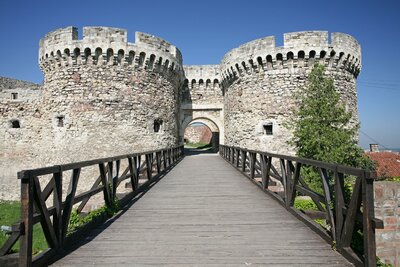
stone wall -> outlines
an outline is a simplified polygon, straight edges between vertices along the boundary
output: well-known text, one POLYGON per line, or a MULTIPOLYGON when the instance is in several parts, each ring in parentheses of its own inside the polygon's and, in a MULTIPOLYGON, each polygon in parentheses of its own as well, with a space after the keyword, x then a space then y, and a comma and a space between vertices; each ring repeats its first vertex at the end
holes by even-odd
POLYGON ((225 144, 285 154, 294 153, 293 149, 288 146, 287 142, 291 137, 291 132, 284 127, 285 122, 293 118, 293 111, 296 106, 296 100, 292 94, 301 91, 313 66, 317 63, 325 66, 327 75, 333 77, 335 85, 347 109, 353 113, 352 124, 358 123, 356 86, 356 79, 361 67, 361 53, 360 47, 355 39, 345 34, 333 33, 331 45, 328 41, 328 32, 314 32, 301 32, 284 34, 284 47, 275 47, 275 37, 267 37, 250 42, 232 50, 225 55, 221 63, 222 83, 224 90, 224 116, 225 144))
POLYGON ((384 229, 376 229, 376 238, 377 256, 385 263, 389 263, 395 266, 400 266, 400 182, 395 182, 380 181, 374 183, 375 197, 375 216, 378 218, 383 220, 384 224, 384 229))
POLYGON ((184 138, 186 142, 191 143, 203 143, 208 144, 211 142, 212 134, 211 130, 206 126, 204 125, 189 125, 185 130, 184 138))
MULTIPOLYGON (((127 43, 126 31, 119 29, 96 27, 85 27, 83 40, 77 40, 76 28, 68 27, 48 34, 40 41, 39 62, 44 75, 44 84, 39 98, 32 101, 8 101, 0 119, 2 141, 0 145, 1 154, 0 163, 1 170, 0 198, 17 199, 19 194, 19 184, 15 174, 20 170, 64 163, 169 147, 178 144, 179 88, 183 79, 180 50, 159 38, 141 33, 136 33, 137 43, 127 43), (13 119, 18 119, 20 128, 12 128, 13 119)), ((93 177, 81 177, 81 190, 91 187, 93 177)))
POLYGON ((190 66, 184 65, 185 78, 181 94, 182 103, 186 104, 190 103, 194 105, 205 104, 213 104, 222 103, 223 99, 222 90, 219 85, 220 73, 219 65, 206 65, 190 66))
POLYGON ((230 51, 223 57, 220 65, 183 66, 182 54, 177 47, 158 37, 137 31, 134 43, 128 42, 128 33, 124 29, 104 27, 83 27, 83 39, 78 38, 78 30, 74 27, 67 27, 50 32, 40 41, 39 54, 39 65, 44 74, 44 85, 40 86, 22 82, 18 82, 11 86, 8 80, 0 80, 4 87, 0 91, 0 169, 0 198, 17 199, 19 194, 19 186, 16 176, 17 171, 24 169, 153 149, 159 149, 183 142, 185 128, 192 122, 202 122, 211 129, 213 136, 213 146, 217 149, 218 143, 287 154, 293 152, 286 142, 292 134, 283 126, 284 122, 293 118, 292 108, 297 105, 292 93, 302 89, 314 64, 318 63, 326 65, 326 74, 333 77, 337 88, 346 107, 353 112, 353 123, 358 123, 355 81, 361 67, 361 48, 353 37, 340 33, 332 33, 330 44, 327 32, 319 31, 298 32, 285 34, 283 47, 275 47, 275 37, 271 36, 252 41, 230 51))

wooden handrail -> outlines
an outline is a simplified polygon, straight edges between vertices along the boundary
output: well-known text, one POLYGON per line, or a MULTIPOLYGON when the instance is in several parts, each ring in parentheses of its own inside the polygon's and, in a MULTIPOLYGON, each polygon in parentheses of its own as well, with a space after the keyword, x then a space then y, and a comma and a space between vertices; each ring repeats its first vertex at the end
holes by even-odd
POLYGON ((18 172, 18 177, 21 181, 21 221, 15 226, 11 237, 0 250, 3 255, 8 253, 18 239, 20 240, 19 266, 30 266, 37 261, 44 262, 60 252, 66 243, 67 231, 73 205, 79 203, 78 213, 82 210, 91 196, 102 193, 106 205, 110 207, 117 198, 117 187, 124 180, 129 179, 132 187, 131 192, 121 198, 125 201, 129 201, 138 193, 143 191, 143 187, 147 187, 176 164, 183 156, 183 146, 177 146, 169 148, 128 154, 113 157, 103 158, 34 169, 25 170, 18 172), (33 224, 40 222, 49 247, 50 248, 33 258, 32 253, 32 240, 33 224), (98 172, 94 173, 94 181, 92 187, 76 196, 82 169, 90 166, 98 166, 98 172), (52 175, 51 179, 41 188, 40 180, 42 175, 52 175), (70 182, 65 198, 63 196, 62 181, 66 179, 70 182), (49 197, 53 197, 53 203, 52 207, 47 207, 46 202, 49 197), (125 161, 127 166, 124 171, 120 171, 121 161, 125 161), (70 178, 63 177, 67 171, 73 171, 70 178), (140 184, 140 180, 147 181, 140 184))
POLYGON ((339 251, 343 255, 357 266, 376 266, 375 228, 383 226, 383 222, 374 216, 374 209, 373 182, 376 176, 375 172, 357 168, 308 159, 231 146, 220 145, 220 155, 241 172, 264 191, 272 196, 289 211, 305 223, 339 251), (317 170, 322 184, 321 190, 323 194, 316 192, 309 187, 302 177, 301 171, 309 166, 317 170), (294 201, 297 194, 310 197, 318 208, 318 212, 299 211, 294 206, 294 201), (354 235, 358 230, 362 232, 364 254, 362 255, 351 246, 354 235), (355 179, 353 190, 350 200, 346 200, 344 181, 350 176, 355 179), (283 189, 279 192, 273 191, 268 186, 272 178, 281 184, 283 189), (325 218, 328 227, 323 228, 312 219, 317 216, 325 218), (361 222, 361 228, 357 222, 361 222))

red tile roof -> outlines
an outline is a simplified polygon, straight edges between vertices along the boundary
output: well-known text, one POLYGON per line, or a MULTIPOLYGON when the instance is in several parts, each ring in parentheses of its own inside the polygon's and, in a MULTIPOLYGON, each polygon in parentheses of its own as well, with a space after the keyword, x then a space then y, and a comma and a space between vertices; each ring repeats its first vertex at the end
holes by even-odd
POLYGON ((377 168, 377 173, 378 177, 400 177, 400 153, 396 152, 366 152, 366 153, 372 160, 376 161, 378 165, 377 168))

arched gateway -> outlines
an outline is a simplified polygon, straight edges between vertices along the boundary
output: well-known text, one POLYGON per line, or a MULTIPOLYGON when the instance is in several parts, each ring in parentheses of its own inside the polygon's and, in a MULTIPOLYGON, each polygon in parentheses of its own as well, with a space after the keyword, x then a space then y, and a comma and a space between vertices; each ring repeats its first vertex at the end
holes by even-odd
POLYGON ((214 150, 218 150, 219 143, 224 144, 224 130, 223 97, 223 93, 222 89, 219 85, 219 65, 203 65, 201 66, 184 66, 185 79, 181 93, 180 120, 180 140, 183 141, 184 131, 189 124, 195 122, 199 122, 204 124, 209 127, 213 134, 212 143, 214 150))

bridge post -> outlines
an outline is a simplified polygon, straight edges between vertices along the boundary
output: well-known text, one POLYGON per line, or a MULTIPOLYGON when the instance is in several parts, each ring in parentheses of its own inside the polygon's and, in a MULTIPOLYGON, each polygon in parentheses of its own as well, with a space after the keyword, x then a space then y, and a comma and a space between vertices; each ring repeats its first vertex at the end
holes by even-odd
POLYGON ((167 167, 167 160, 166 155, 167 157, 165 149, 162 153, 163 161, 163 166, 165 170, 167 167))
POLYGON ((374 213, 374 195, 373 182, 376 177, 376 172, 371 172, 365 171, 363 176, 362 183, 362 191, 363 213, 363 234, 364 242, 365 264, 367 266, 376 266, 376 254, 375 231, 375 227, 373 223, 374 213))
POLYGON ((241 172, 245 172, 246 168, 246 164, 247 152, 245 150, 241 150, 242 166, 241 170, 243 171, 241 172))
POLYGON ((19 267, 28 266, 32 266, 32 247, 33 225, 33 183, 30 174, 26 172, 18 172, 18 178, 21 179, 21 220, 23 224, 20 238, 19 267))
POLYGON ((157 170, 157 174, 159 174, 161 170, 161 161, 160 152, 156 152, 156 156, 157 170))
POLYGON ((255 175, 255 169, 256 157, 256 153, 252 152, 249 152, 250 162, 250 178, 253 179, 254 179, 255 175))

